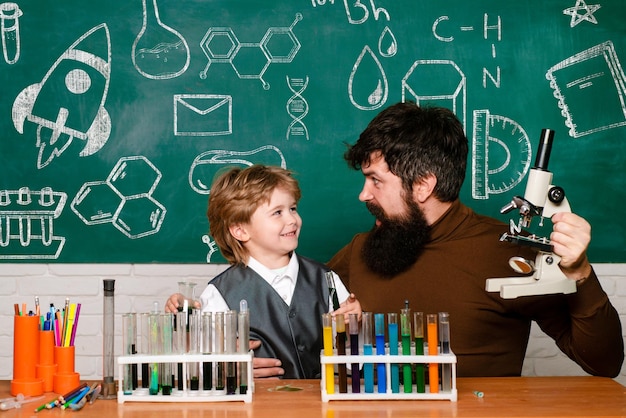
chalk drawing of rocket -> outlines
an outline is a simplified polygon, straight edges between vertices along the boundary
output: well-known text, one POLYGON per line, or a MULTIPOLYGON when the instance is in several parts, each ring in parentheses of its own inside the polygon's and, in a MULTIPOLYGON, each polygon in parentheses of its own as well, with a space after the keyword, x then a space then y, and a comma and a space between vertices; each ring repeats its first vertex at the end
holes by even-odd
POLYGON ((37 164, 38 169, 44 168, 57 156, 62 155, 75 137, 86 142, 79 156, 86 156, 94 154, 104 146, 110 136, 111 128, 110 116, 104 106, 110 81, 111 49, 110 34, 107 25, 103 23, 91 29, 74 42, 56 61, 45 75, 41 82, 30 85, 20 92, 13 103, 12 117, 15 128, 20 134, 24 133, 25 120, 37 125, 37 145, 39 149, 37 164))

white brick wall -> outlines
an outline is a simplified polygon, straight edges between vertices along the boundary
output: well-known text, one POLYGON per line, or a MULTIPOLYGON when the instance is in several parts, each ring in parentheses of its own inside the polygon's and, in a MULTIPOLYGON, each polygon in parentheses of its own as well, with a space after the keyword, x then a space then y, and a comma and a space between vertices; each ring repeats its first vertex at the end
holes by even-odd
MULTIPOLYGON (((178 290, 178 281, 197 282, 199 293, 203 290, 208 280, 223 270, 226 266, 201 264, 196 265, 130 264, 0 264, 0 306, 5 307, 0 310, 0 346, 7 349, 0 351, 0 380, 11 380, 13 370, 13 304, 27 303, 31 309, 34 305, 34 297, 39 296, 42 307, 48 307, 51 302, 62 307, 67 296, 71 302, 82 304, 78 331, 75 342, 76 348, 76 370, 83 379, 102 379, 102 347, 103 279, 115 279, 115 353, 121 353, 121 314, 127 312, 147 312, 151 310, 154 301, 158 301, 161 309, 168 295, 178 290)), ((523 370, 523 375, 583 375, 582 370, 560 352, 552 340, 540 331, 537 326, 533 326, 531 337, 523 370)), ((621 317, 624 335, 626 335, 626 264, 595 264, 595 269, 603 286, 621 317)), ((616 381, 626 385, 626 366, 616 381)))

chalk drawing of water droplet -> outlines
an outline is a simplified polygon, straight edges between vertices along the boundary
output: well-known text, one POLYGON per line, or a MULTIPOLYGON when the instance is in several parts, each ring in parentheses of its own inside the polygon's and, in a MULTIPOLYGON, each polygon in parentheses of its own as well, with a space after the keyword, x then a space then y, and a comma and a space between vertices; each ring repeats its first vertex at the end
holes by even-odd
POLYGON ((386 58, 393 57, 397 53, 398 47, 396 39, 389 27, 385 26, 379 38, 378 45, 378 50, 381 56, 386 58))
POLYGON ((349 97, 353 105, 357 108, 363 110, 372 110, 380 108, 386 102, 388 95, 388 80, 380 62, 369 47, 366 45, 356 60, 349 78, 348 91, 349 97), (361 97, 368 104, 359 104, 361 97), (362 91, 367 91, 366 95, 358 94, 362 91))
POLYGON ((178 76, 185 72, 189 65, 190 57, 188 44, 181 34, 161 21, 158 12, 157 0, 142 0, 143 12, 143 25, 132 46, 131 56, 133 64, 139 73, 149 79, 170 79, 178 76))

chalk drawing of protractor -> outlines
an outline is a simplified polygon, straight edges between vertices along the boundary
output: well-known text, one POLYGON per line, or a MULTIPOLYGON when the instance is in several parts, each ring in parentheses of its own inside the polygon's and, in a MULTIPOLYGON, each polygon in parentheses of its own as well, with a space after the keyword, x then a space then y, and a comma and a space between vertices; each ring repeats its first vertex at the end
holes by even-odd
POLYGON ((189 184, 196 193, 209 195, 211 184, 217 172, 225 166, 240 166, 247 167, 256 164, 262 164, 278 166, 286 169, 286 162, 283 154, 280 149, 272 145, 267 145, 248 151, 216 150, 207 151, 197 156, 191 165, 189 172, 189 184))
POLYGON ((510 190, 522 181, 530 168, 532 154, 530 140, 524 129, 515 121, 507 117, 490 114, 489 110, 473 110, 474 122, 472 152, 472 198, 477 199, 488 199, 490 194, 501 194, 510 190))
POLYGON ((104 106, 109 86, 111 66, 111 48, 110 35, 107 25, 103 23, 89 30, 70 46, 55 62, 45 75, 41 82, 30 85, 20 92, 13 103, 12 117, 15 128, 22 135, 25 130, 25 120, 37 125, 37 145, 39 149, 37 164, 38 169, 44 168, 57 156, 62 155, 75 137, 87 142, 79 156, 87 156, 94 154, 104 146, 110 136, 111 128, 110 116, 104 106))
POLYGON ((32 190, 27 187, 22 187, 18 190, 0 190, 0 259, 57 259, 61 252, 66 241, 65 237, 55 235, 54 228, 54 221, 62 214, 67 198, 66 192, 54 191, 49 186, 39 190, 32 190))

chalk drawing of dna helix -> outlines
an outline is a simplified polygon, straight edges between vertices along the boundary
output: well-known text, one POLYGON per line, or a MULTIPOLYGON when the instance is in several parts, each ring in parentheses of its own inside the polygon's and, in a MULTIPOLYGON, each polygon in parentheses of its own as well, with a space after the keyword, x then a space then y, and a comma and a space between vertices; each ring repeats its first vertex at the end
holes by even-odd
POLYGON ((309 110, 308 104, 302 95, 302 94, 307 87, 309 80, 308 76, 304 78, 290 78, 288 75, 286 78, 288 86, 292 93, 294 93, 288 100, 286 104, 286 108, 288 115, 292 118, 292 122, 288 126, 286 134, 286 139, 289 140, 291 136, 303 136, 309 141, 309 135, 308 130, 303 121, 309 110))

